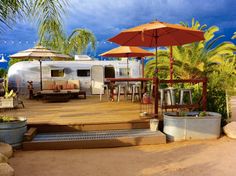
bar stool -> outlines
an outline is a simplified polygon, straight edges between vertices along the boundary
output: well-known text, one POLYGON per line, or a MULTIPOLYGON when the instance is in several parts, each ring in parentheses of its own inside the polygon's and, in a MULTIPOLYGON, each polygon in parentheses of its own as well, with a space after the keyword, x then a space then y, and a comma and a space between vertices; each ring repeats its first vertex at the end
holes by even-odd
POLYGON ((138 97, 139 102, 141 99, 141 84, 139 83, 134 83, 136 84, 132 84, 131 87, 131 93, 132 93, 131 97, 131 101, 134 102, 136 97, 138 97))
POLYGON ((127 84, 121 83, 117 84, 114 85, 117 87, 117 99, 118 103, 120 100, 120 96, 122 92, 123 92, 125 100, 127 97, 127 91, 128 87, 127 89, 127 84))
POLYGON ((187 88, 185 89, 180 89, 180 100, 179 104, 182 105, 185 103, 184 100, 184 96, 186 93, 189 97, 189 100, 190 104, 193 104, 192 99, 192 93, 193 89, 189 88, 190 89, 187 88))
POLYGON ((162 108, 164 105, 175 105, 176 101, 175 100, 175 90, 177 89, 173 88, 165 88, 163 89, 159 89, 160 95, 160 104, 162 108))
POLYGON ((101 84, 100 93, 100 101, 102 101, 102 97, 103 93, 105 94, 104 90, 105 92, 106 90, 107 97, 109 101, 110 96, 109 98, 110 94, 110 91, 107 84, 103 84, 102 86, 101 84))

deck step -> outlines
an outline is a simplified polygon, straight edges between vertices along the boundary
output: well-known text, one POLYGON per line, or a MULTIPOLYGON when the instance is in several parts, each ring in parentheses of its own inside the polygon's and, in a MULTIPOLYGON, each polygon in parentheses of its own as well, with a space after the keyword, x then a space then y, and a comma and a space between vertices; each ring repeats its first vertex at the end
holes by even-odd
POLYGON ((98 148, 119 147, 128 146, 161 144, 166 143, 166 136, 162 132, 158 131, 151 131, 148 129, 132 129, 130 130, 114 130, 102 131, 80 132, 76 132, 56 133, 38 134, 34 137, 32 141, 27 141, 23 143, 23 150, 49 150, 70 149, 79 149, 98 148))
POLYGON ((149 129, 149 120, 147 119, 141 119, 143 120, 139 120, 128 122, 112 122, 92 123, 88 123, 82 124, 84 123, 79 124, 73 123, 75 124, 70 124, 64 125, 56 124, 50 123, 52 124, 34 124, 28 123, 28 127, 37 128, 37 132, 40 133, 48 133, 67 132, 77 132, 92 131, 111 130, 121 130, 140 129, 149 129))

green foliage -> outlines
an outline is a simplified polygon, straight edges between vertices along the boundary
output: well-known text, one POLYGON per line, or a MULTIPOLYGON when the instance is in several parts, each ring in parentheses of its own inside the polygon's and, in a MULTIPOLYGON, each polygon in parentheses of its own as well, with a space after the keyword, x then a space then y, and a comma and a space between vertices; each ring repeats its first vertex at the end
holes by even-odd
POLYGON ((10 59, 10 61, 8 63, 8 67, 9 67, 18 62, 25 61, 29 61, 33 59, 10 59))
POLYGON ((9 23, 15 21, 15 20, 16 15, 21 15, 27 8, 27 1, 23 0, 1 0, 0 3, 0 23, 1 25, 0 30, 2 30, 4 29, 4 25, 9 27, 9 23))
POLYGON ((46 0, 36 0, 33 4, 32 13, 38 24, 39 44, 44 46, 61 52, 65 54, 80 54, 84 52, 87 48, 91 42, 91 49, 95 50, 96 39, 94 35, 91 31, 84 29, 75 29, 69 37, 67 37, 66 33, 63 27, 62 19, 61 15, 64 13, 64 9, 67 5, 67 1, 62 1, 54 0, 56 1, 46 0))
MULTIPOLYGON (((192 28, 197 29, 205 29, 205 35, 204 33, 205 40, 195 43, 188 44, 181 46, 177 46, 173 47, 174 66, 174 78, 189 79, 193 79, 205 77, 215 70, 215 66, 225 62, 225 58, 232 58, 236 48, 234 44, 230 42, 223 42, 217 45, 216 44, 219 40, 225 36, 222 35, 218 37, 215 37, 215 32, 219 31, 219 28, 216 26, 212 26, 207 29, 205 24, 201 26, 199 22, 193 19, 192 24, 192 28)), ((160 76, 160 78, 168 78, 169 72, 169 49, 165 50, 158 51, 158 65, 160 76)), ((146 76, 150 76, 154 71, 154 65, 155 61, 153 60, 146 65, 146 76)), ((181 23, 185 26, 189 26, 190 25, 181 23)))
MULTIPOLYGON (((225 120, 227 116, 226 109, 226 103, 225 94, 226 90, 236 87, 236 64, 234 52, 236 51, 236 47, 233 43, 229 42, 225 42, 219 43, 219 40, 223 38, 223 35, 216 37, 215 34, 220 29, 216 26, 212 26, 208 28, 206 24, 201 26, 199 22, 193 19, 191 27, 195 29, 205 30, 204 36, 206 40, 195 43, 188 44, 181 46, 177 46, 173 47, 173 51, 174 63, 173 67, 175 79, 195 79, 204 77, 208 77, 208 99, 207 110, 212 111, 220 112, 225 120)), ((169 49, 158 51, 158 57, 159 79, 168 79, 170 74, 169 71, 169 49)), ((152 77, 154 72, 155 65, 155 61, 151 59, 146 65, 145 71, 147 77, 152 77)), ((197 85, 183 85, 186 87, 190 86, 194 88, 194 94, 193 96, 195 101, 199 100, 202 93, 202 89, 197 85)), ((182 25, 188 27, 191 25, 181 22, 182 25)), ((235 32, 232 38, 236 38, 236 34, 235 32)))
POLYGON ((232 39, 236 39, 236 33, 235 31, 232 37, 232 39))
POLYGON ((0 68, 0 78, 2 78, 7 74, 7 70, 6 70, 2 68, 0 68))
POLYGON ((215 87, 214 89, 210 88, 208 89, 207 100, 208 101, 207 106, 207 110, 210 111, 217 112, 221 114, 222 116, 222 123, 223 125, 227 122, 228 116, 227 118, 226 101, 226 97, 225 99, 226 94, 225 94, 226 92, 219 87, 215 87))
POLYGON ((7 122, 15 121, 16 119, 10 116, 0 116, 0 123, 7 122))
POLYGON ((96 49, 96 39, 93 33, 90 31, 86 29, 75 29, 69 37, 63 34, 63 37, 58 38, 59 35, 52 33, 48 35, 48 38, 43 38, 40 44, 47 47, 61 52, 65 54, 72 54, 70 55, 78 54, 82 54, 88 47, 91 43, 91 49, 94 50, 96 49), (56 36, 58 37, 53 37, 56 36))
POLYGON ((96 46, 96 39, 94 35, 91 31, 84 29, 75 29, 72 33, 68 38, 66 42, 65 42, 67 46, 65 47, 64 52, 68 54, 80 54, 84 52, 90 43, 93 50, 95 50, 96 46))
POLYGON ((35 0, 31 2, 32 9, 31 7, 31 13, 33 16, 33 20, 38 24, 39 42, 40 43, 47 41, 51 43, 51 45, 57 45, 58 43, 63 41, 64 35, 63 27, 62 22, 62 16, 60 16, 64 13, 64 9, 67 5, 66 1, 62 0, 35 0))
POLYGON ((202 117, 206 116, 208 114, 204 111, 203 111, 199 113, 199 116, 202 117))

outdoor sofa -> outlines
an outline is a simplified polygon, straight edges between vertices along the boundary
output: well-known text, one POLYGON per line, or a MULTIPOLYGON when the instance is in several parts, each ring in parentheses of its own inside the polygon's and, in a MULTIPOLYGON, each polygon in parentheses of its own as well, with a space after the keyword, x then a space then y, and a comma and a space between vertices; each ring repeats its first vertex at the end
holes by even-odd
POLYGON ((52 100, 59 101, 67 101, 71 98, 78 97, 81 95, 83 95, 84 100, 86 97, 86 92, 80 89, 80 81, 78 80, 44 80, 42 83, 42 91, 39 91, 39 93, 44 99, 54 101, 52 100))

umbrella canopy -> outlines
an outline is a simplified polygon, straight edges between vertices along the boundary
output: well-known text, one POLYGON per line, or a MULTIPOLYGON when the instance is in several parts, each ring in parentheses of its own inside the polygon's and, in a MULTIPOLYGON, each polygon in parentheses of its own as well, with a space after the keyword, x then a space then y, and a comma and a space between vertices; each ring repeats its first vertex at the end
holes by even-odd
POLYGON ((116 48, 115 48, 106 52, 101 54, 100 56, 107 57, 141 57, 150 56, 154 56, 154 54, 153 53, 138 47, 125 46, 121 46, 116 48))
MULTIPOLYGON (((154 54, 153 53, 138 47, 126 46, 122 46, 115 48, 104 53, 99 56, 108 57, 127 57, 127 73, 128 71, 128 57, 137 57, 141 58, 145 57, 146 56, 154 56, 154 54)), ((142 58, 142 75, 143 77, 144 75, 144 63, 142 58)))
POLYGON ((0 60, 0 62, 3 62, 1 63, 6 62, 8 61, 5 59, 3 53, 2 56, 0 60))
MULTIPOLYGON (((204 34, 202 31, 196 30, 179 25, 175 24, 171 24, 163 22, 158 21, 155 21, 145 24, 132 28, 123 31, 119 34, 109 40, 109 41, 114 42, 120 45, 131 46, 154 47, 155 47, 156 53, 156 61, 155 78, 157 79, 158 72, 157 65, 157 47, 160 46, 177 46, 185 44, 199 41, 204 40, 204 34)), ((157 95, 158 89, 156 86, 155 91, 155 114, 158 114, 158 99, 157 95)), ((171 57, 171 61, 170 63, 171 65, 173 61, 171 57)), ((172 73, 172 69, 170 72, 172 73)))
POLYGON ((59 52, 52 50, 46 48, 42 46, 36 46, 33 48, 18 52, 18 53, 11 55, 10 56, 11 59, 35 59, 39 60, 40 64, 40 90, 42 90, 42 59, 47 58, 53 58, 70 59, 71 57, 71 56, 59 53, 59 52))
POLYGON ((204 34, 202 31, 196 30, 189 28, 176 24, 171 24, 163 22, 158 21, 155 21, 145 24, 132 28, 123 31, 119 34, 109 40, 109 41, 114 42, 120 45, 131 46, 153 47, 164 46, 179 46, 185 44, 194 42, 204 40, 204 34))
MULTIPOLYGON (((158 21, 155 21, 145 24, 132 28, 123 31, 119 34, 109 40, 109 41, 114 42, 120 45, 131 46, 154 47, 156 48, 156 74, 157 72, 157 47, 160 46, 179 46, 185 44, 199 41, 204 40, 204 32, 185 27, 177 24, 171 24, 163 22, 158 21)), ((170 58, 171 62, 169 63, 172 64, 174 59, 170 58)), ((171 71, 170 69, 171 76, 172 78, 172 70, 171 71)), ((172 69, 172 65, 170 65, 170 68, 172 69)))
POLYGON ((46 48, 42 46, 36 46, 36 47, 22 51, 19 52, 15 54, 11 55, 10 54, 10 58, 16 58, 20 59, 21 58, 23 59, 28 58, 37 59, 39 60, 43 58, 62 58, 67 59, 71 58, 71 56, 59 53, 59 52, 52 50, 46 48))

